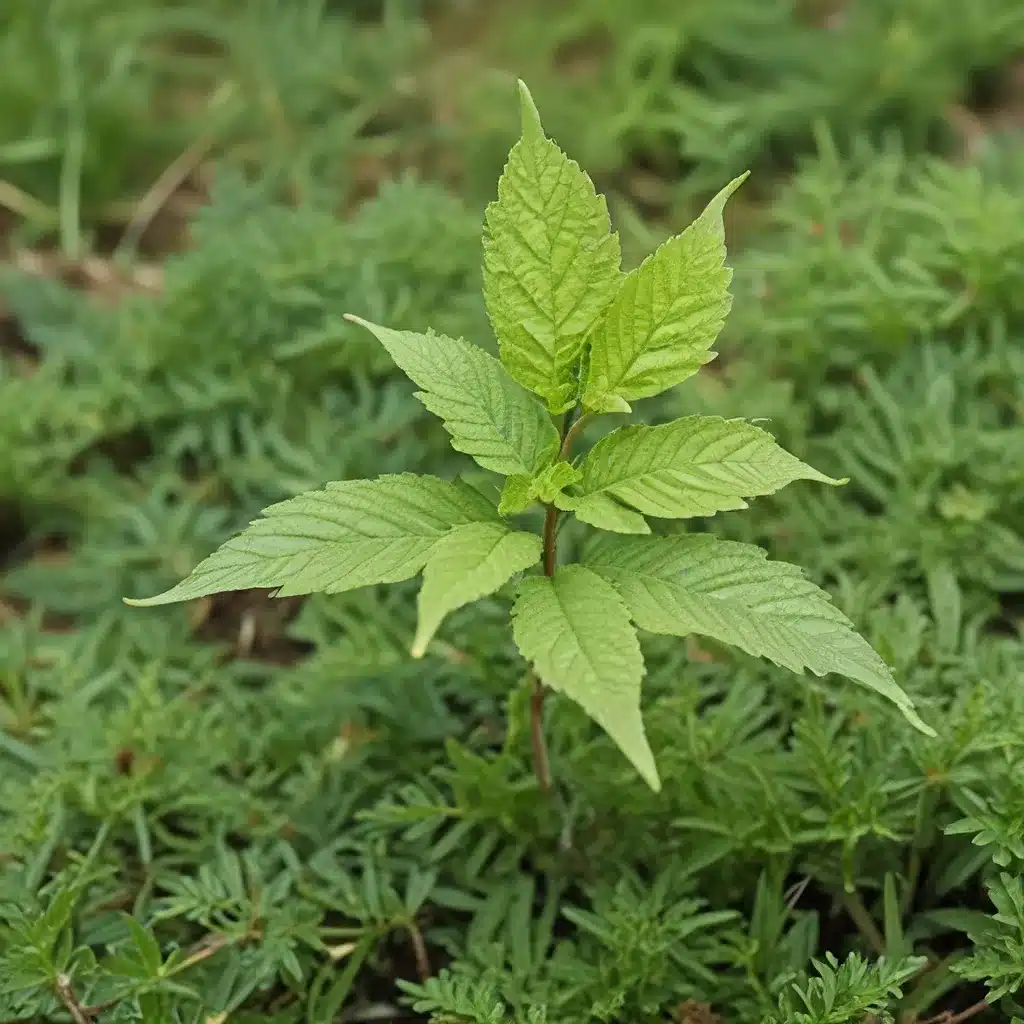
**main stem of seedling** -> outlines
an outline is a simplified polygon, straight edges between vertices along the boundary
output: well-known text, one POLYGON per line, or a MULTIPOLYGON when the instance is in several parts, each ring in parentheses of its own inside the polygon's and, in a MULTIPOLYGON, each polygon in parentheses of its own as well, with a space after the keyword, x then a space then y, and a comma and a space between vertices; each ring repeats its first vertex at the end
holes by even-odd
MULTIPOLYGON (((531 737, 535 775, 542 791, 549 792, 552 784, 547 746, 543 728, 543 704, 545 692, 544 685, 534 671, 532 675, 531 716, 531 737)), ((543 532, 543 564, 545 574, 551 578, 555 573, 557 558, 557 535, 558 509, 550 503, 546 508, 543 532)), ((567 418, 563 431, 559 459, 567 459, 574 441, 578 435, 586 418, 585 413, 574 420, 567 418)))

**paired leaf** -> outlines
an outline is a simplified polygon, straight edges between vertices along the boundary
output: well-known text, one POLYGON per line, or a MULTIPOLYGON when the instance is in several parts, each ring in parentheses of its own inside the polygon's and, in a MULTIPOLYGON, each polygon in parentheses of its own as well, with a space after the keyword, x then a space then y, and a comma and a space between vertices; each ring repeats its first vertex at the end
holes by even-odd
POLYGON ((715 196, 702 213, 683 233, 665 242, 624 280, 591 339, 589 371, 584 394, 585 408, 601 412, 630 412, 629 401, 655 395, 687 379, 715 356, 710 350, 722 327, 732 302, 728 288, 733 271, 725 265, 723 210, 726 201, 745 179, 746 173, 733 180, 715 196))
POLYGON ((442 419, 452 438, 452 448, 473 457, 482 467, 504 475, 535 474, 554 459, 560 443, 556 428, 542 405, 507 373, 501 362, 474 344, 442 335, 392 330, 350 315, 345 318, 366 328, 376 336, 400 368, 422 391, 416 395, 429 410, 442 419))
POLYGON ((781 448, 769 433, 744 421, 692 415, 661 426, 624 426, 607 435, 589 452, 581 467, 583 475, 581 488, 585 495, 609 495, 645 514, 666 518, 712 515, 719 511, 746 508, 745 497, 769 494, 800 478, 836 485, 846 483, 820 473, 781 448))
POLYGON ((807 580, 798 566, 768 560, 765 552, 758 547, 701 535, 652 538, 603 537, 590 551, 584 563, 615 587, 625 601, 637 626, 655 633, 683 636, 694 633, 712 637, 799 673, 806 667, 819 676, 832 672, 842 674, 883 695, 897 705, 911 723, 930 736, 935 734, 915 713, 912 702, 894 680, 888 667, 830 600, 829 595, 807 580))
POLYGON ((565 461, 557 461, 534 476, 514 476, 508 478, 502 491, 499 507, 499 512, 503 515, 517 514, 525 510, 532 502, 552 503, 562 494, 563 490, 581 479, 581 472, 565 461))
POLYGON ((449 482, 435 477, 403 474, 382 476, 376 479, 337 482, 268 507, 261 518, 200 563, 186 579, 161 595, 146 599, 126 601, 133 606, 150 606, 188 600, 220 592, 253 588, 277 588, 278 597, 318 592, 335 593, 373 584, 401 582, 422 570, 437 544, 454 527, 469 523, 498 521, 496 509, 477 491, 462 482, 449 482))
POLYGON ((576 701, 611 737, 652 788, 658 791, 660 783, 652 754, 645 735, 640 709, 640 693, 644 667, 639 644, 627 607, 614 588, 593 571, 579 564, 558 568, 553 577, 535 576, 522 580, 513 610, 514 638, 521 652, 534 666, 541 681, 576 701))
POLYGON ((497 590, 516 574, 539 562, 542 548, 541 539, 533 533, 511 531, 501 523, 470 523, 453 529, 436 544, 424 570, 424 578, 418 599, 418 626, 412 650, 413 657, 420 657, 425 653, 427 646, 446 615, 497 590))
POLYGON ((552 413, 563 412, 573 404, 576 394, 575 368, 588 332, 613 296, 621 278, 619 237, 611 232, 606 202, 584 171, 545 136, 535 106, 524 84, 520 82, 523 130, 521 139, 513 147, 498 185, 498 198, 487 207, 484 231, 484 297, 490 320, 499 342, 502 361, 516 381, 545 398, 552 413))

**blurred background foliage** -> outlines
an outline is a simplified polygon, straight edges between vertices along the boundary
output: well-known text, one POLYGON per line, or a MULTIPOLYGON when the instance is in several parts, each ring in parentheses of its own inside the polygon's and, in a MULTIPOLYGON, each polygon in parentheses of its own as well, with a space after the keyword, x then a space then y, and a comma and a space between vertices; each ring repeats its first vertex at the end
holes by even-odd
POLYGON ((98 1021, 363 1021, 429 1013, 439 1021, 794 1021, 835 1024, 896 1012, 902 1021, 1024 1016, 1013 995, 1024 982, 1024 8, 1018 0, 202 0, 5 0, 0 11, 0 1020, 70 1020, 69 997, 98 1021), (522 677, 499 596, 453 616, 422 663, 409 661, 415 588, 279 602, 241 593, 150 613, 125 609, 118 598, 162 590, 269 503, 329 480, 405 470, 452 474, 464 468, 402 377, 342 314, 493 343, 479 296, 480 218, 517 130, 515 77, 529 81, 549 131, 605 191, 630 266, 687 222, 726 179, 749 167, 754 173, 726 214, 736 300, 714 364, 680 388, 640 407, 653 422, 696 411, 762 419, 793 452, 851 484, 836 490, 797 485, 740 513, 688 524, 759 544, 807 569, 876 645, 941 734, 927 742, 866 694, 787 674, 709 644, 649 642, 645 705, 665 790, 655 798, 574 708, 552 701, 549 724, 558 806, 535 789, 522 729, 522 677))

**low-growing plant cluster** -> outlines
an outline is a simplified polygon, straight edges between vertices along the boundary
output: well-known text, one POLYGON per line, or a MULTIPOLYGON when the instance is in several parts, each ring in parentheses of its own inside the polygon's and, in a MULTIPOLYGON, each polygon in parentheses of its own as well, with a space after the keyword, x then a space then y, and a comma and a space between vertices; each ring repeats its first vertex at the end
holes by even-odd
POLYGON ((0 1021, 230 1023, 429 1019, 439 1024, 636 1022, 818 1024, 1024 1020, 1024 424, 1024 149, 996 124, 1022 31, 1017 5, 984 0, 954 25, 939 0, 873 0, 857 5, 644 2, 641 18, 606 0, 575 0, 541 20, 530 5, 257 3, 64 2, 5 8, 0 79, 21 82, 0 120, 0 202, 20 215, 0 281, 0 849, 0 1021), (164 186, 178 194, 186 177, 205 194, 179 245, 134 282, 128 271, 164 186), (524 86, 519 141, 506 132, 514 75, 449 107, 437 97, 499 58, 536 77, 544 125, 524 86), (103 255, 111 207, 135 195, 115 257, 103 255), (366 161, 380 161, 376 193, 343 215, 366 161), (55 66, 96 86, 37 97, 55 66), (965 156, 947 129, 966 110, 981 132, 965 156), (459 164, 463 198, 433 180, 459 164), (478 32, 467 62, 456 30, 478 32))

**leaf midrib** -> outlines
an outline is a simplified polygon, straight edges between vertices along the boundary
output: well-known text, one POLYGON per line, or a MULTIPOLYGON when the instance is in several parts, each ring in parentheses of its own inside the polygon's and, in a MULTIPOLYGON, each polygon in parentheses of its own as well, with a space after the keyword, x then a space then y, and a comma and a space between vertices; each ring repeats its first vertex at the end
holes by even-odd
MULTIPOLYGON (((633 342, 633 351, 628 363, 623 366, 617 380, 609 383, 608 390, 613 391, 627 381, 643 354, 652 350, 667 348, 668 344, 652 346, 645 344, 672 319, 677 301, 687 296, 678 295, 668 303, 668 307, 662 317, 645 332, 640 343, 633 342)), ((646 264, 653 261, 661 249, 656 249, 620 283, 620 296, 632 277, 638 281, 641 272, 646 264)), ((632 321, 635 323, 638 287, 633 290, 631 299, 632 313, 632 321)), ((666 247, 687 237, 687 233, 692 227, 692 225, 679 235, 665 243, 666 247)), ((608 313, 614 308, 618 294, 610 305, 608 313)), ((693 358, 697 358, 697 353, 693 353, 693 358)))
MULTIPOLYGON (((585 493, 599 493, 623 486, 634 486, 639 482, 662 475, 684 474, 688 470, 669 467, 652 470, 644 470, 628 474, 592 489, 588 489, 585 493)), ((717 465, 748 466, 752 467, 761 466, 770 467, 773 463, 772 457, 761 459, 748 459, 742 460, 725 458, 707 462, 691 461, 687 465, 691 467, 704 467, 717 465)), ((708 490, 708 493, 730 494, 728 491, 716 492, 708 490)), ((749 495, 737 494, 736 497, 744 497, 749 495)))

